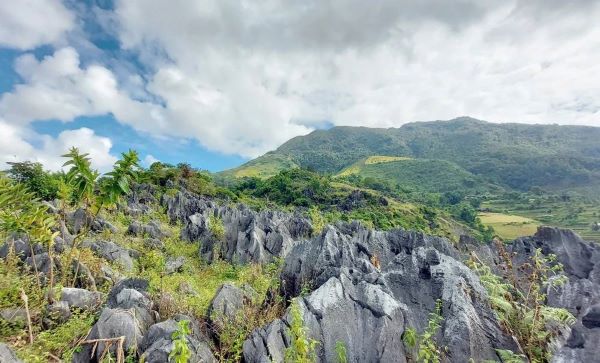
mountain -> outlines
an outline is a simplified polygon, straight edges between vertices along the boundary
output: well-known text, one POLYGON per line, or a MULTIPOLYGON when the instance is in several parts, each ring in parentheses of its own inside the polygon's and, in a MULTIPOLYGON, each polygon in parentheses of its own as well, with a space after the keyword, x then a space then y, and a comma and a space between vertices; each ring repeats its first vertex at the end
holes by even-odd
MULTIPOLYGON (((398 128, 337 127, 326 130, 317 130, 307 135, 295 137, 282 145, 276 150, 247 163, 234 170, 234 175, 255 174, 262 176, 272 176, 276 171, 295 165, 328 174, 336 174, 365 158, 376 155, 419 159, 440 160, 450 162, 489 183, 520 191, 526 191, 536 186, 551 190, 578 189, 599 190, 600 162, 600 128, 581 126, 535 125, 508 123, 501 124, 491 123, 466 117, 462 117, 448 121, 418 122, 406 124, 398 128)), ((224 174, 231 176, 231 171, 224 174)))

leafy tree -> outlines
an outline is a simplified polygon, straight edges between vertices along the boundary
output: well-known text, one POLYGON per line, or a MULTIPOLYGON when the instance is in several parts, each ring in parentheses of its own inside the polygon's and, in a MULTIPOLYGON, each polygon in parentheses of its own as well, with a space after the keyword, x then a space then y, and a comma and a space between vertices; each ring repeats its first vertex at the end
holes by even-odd
MULTIPOLYGON (((53 259, 53 248, 54 240, 59 232, 53 232, 56 222, 52 215, 47 212, 47 207, 38 200, 33 192, 29 191, 24 184, 14 183, 4 177, 0 176, 0 230, 5 232, 24 233, 30 238, 31 242, 39 242, 47 248, 50 261, 53 259)), ((53 263, 50 263, 49 280, 49 295, 51 301, 54 282, 54 268, 53 263)))
POLYGON ((78 148, 72 147, 67 154, 62 155, 62 156, 70 159, 62 165, 71 167, 66 176, 68 181, 73 187, 73 196, 76 204, 83 204, 86 208, 92 206, 95 201, 94 191, 96 180, 100 174, 91 167, 91 160, 88 153, 81 154, 78 148))
POLYGON ((54 199, 57 195, 58 190, 57 181, 58 178, 43 169, 41 164, 28 161, 23 162, 9 162, 10 168, 7 173, 13 180, 25 184, 30 191, 43 200, 49 200, 54 199))
POLYGON ((116 162, 112 171, 106 174, 106 181, 103 183, 101 192, 102 198, 102 202, 109 205, 116 204, 122 196, 130 192, 130 184, 137 179, 137 171, 140 169, 139 164, 139 157, 137 152, 133 150, 129 150, 128 152, 122 153, 122 158, 116 162))

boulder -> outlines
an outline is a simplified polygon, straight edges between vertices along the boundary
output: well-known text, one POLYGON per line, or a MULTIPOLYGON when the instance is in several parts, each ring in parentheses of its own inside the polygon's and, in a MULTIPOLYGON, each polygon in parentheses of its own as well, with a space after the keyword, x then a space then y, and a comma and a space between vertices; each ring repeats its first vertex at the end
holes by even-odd
POLYGON ((0 343, 0 362, 3 363, 22 363, 22 362, 16 355, 12 350, 12 349, 5 344, 4 343, 0 343))
POLYGON ((151 363, 160 363, 169 361, 169 355, 173 348, 173 334, 178 328, 178 322, 184 320, 188 321, 192 329, 192 333, 187 336, 187 345, 190 351, 191 355, 189 359, 189 363, 212 362, 217 362, 210 349, 206 339, 200 332, 198 324, 189 317, 179 315, 171 319, 155 324, 150 327, 141 344, 139 349, 144 362, 151 363))
POLYGON ((69 320, 72 315, 69 305, 66 301, 58 301, 46 307, 45 316, 43 321, 45 326, 49 328, 53 327, 58 324, 61 324, 69 320))
POLYGON ((164 250, 165 246, 163 242, 160 240, 156 238, 146 238, 143 243, 145 248, 147 248, 153 250, 164 250))
POLYGON ((250 288, 242 289, 231 284, 226 283, 219 287, 208 308, 208 317, 211 322, 218 327, 230 323, 235 323, 236 319, 243 317, 242 313, 244 306, 250 304, 255 293, 250 288))
POLYGON ((152 221, 147 224, 142 224, 138 222, 132 222, 128 228, 127 233, 136 236, 145 236, 156 239, 161 239, 167 235, 161 230, 159 222, 152 221))
POLYGON ((177 272, 181 272, 185 263, 185 257, 181 256, 174 258, 168 258, 165 264, 165 273, 168 274, 172 274, 177 272))
MULTIPOLYGON (((107 307, 103 309, 98 320, 89 333, 86 340, 101 339, 110 339, 124 336, 124 348, 125 352, 136 351, 148 329, 156 320, 156 313, 152 310, 153 304, 145 292, 148 286, 148 282, 140 279, 128 279, 122 281, 113 287, 109 293, 107 303, 107 307)), ((108 346, 104 343, 99 343, 95 351, 90 344, 84 345, 81 350, 74 355, 73 362, 88 362, 94 350, 93 361, 98 361, 108 346)), ((110 351, 114 354, 116 350, 116 343, 110 347, 110 351)))
POLYGON ((104 297, 103 293, 90 291, 84 289, 76 288, 63 288, 62 291, 60 301, 64 301, 68 304, 70 308, 75 308, 83 310, 93 310, 97 308, 102 304, 104 297))
POLYGON ((117 263, 120 266, 127 271, 132 271, 134 267, 134 263, 132 257, 135 253, 118 245, 111 241, 98 241, 86 240, 82 245, 82 247, 88 247, 97 255, 109 261, 117 263))

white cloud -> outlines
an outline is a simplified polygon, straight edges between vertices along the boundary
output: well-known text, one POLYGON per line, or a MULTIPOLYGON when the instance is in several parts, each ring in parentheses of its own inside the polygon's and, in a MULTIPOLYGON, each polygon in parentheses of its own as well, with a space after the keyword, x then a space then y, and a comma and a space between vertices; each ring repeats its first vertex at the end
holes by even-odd
POLYGON ((161 161, 149 153, 143 160, 142 164, 147 167, 148 167, 154 163, 157 162, 161 161))
POLYGON ((6 162, 24 161, 28 160, 42 163, 49 170, 60 170, 66 159, 60 157, 71 147, 78 147, 82 152, 89 153, 93 167, 103 172, 107 171, 117 159, 110 152, 112 145, 110 139, 96 135, 92 129, 82 128, 74 130, 66 130, 60 133, 56 138, 46 135, 40 135, 24 128, 9 124, 0 120, 0 162, 4 168, 6 162))
POLYGON ((0 46, 21 49, 31 49, 37 46, 58 41, 62 37, 64 33, 74 28, 75 16, 64 6, 60 0, 18 0, 16 1, 0 1, 0 46))
POLYGON ((376 4, 362 1, 244 2, 236 5, 221 1, 207 1, 191 4, 185 1, 127 1, 116 2, 123 46, 138 51, 147 64, 157 69, 149 89, 166 100, 166 117, 173 128, 191 134, 210 147, 225 151, 252 155, 274 147, 290 136, 307 132, 309 128, 298 126, 328 120, 337 125, 398 126, 408 121, 444 119, 467 115, 498 122, 529 122, 600 125, 600 85, 592 75, 600 74, 600 3, 591 1, 564 2, 530 1, 462 1, 450 4, 444 1, 381 1, 376 4))

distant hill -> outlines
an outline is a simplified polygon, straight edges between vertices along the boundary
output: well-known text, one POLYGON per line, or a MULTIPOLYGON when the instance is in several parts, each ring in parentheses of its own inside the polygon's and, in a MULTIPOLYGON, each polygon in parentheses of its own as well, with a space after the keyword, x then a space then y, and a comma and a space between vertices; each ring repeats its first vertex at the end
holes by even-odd
MULTIPOLYGON (((406 124, 399 128, 335 127, 328 130, 317 130, 305 136, 294 137, 276 150, 256 159, 233 170, 235 175, 252 174, 259 170, 271 175, 277 171, 293 165, 333 175, 368 157, 377 155, 448 161, 486 182, 525 192, 535 185, 550 190, 574 189, 600 191, 600 127, 511 124, 499 124, 463 117, 448 121, 418 122, 406 124)), ((389 168, 402 165, 402 163, 393 163, 383 168, 387 176, 391 172, 389 168)), ((382 168, 368 166, 369 173, 382 168)))

